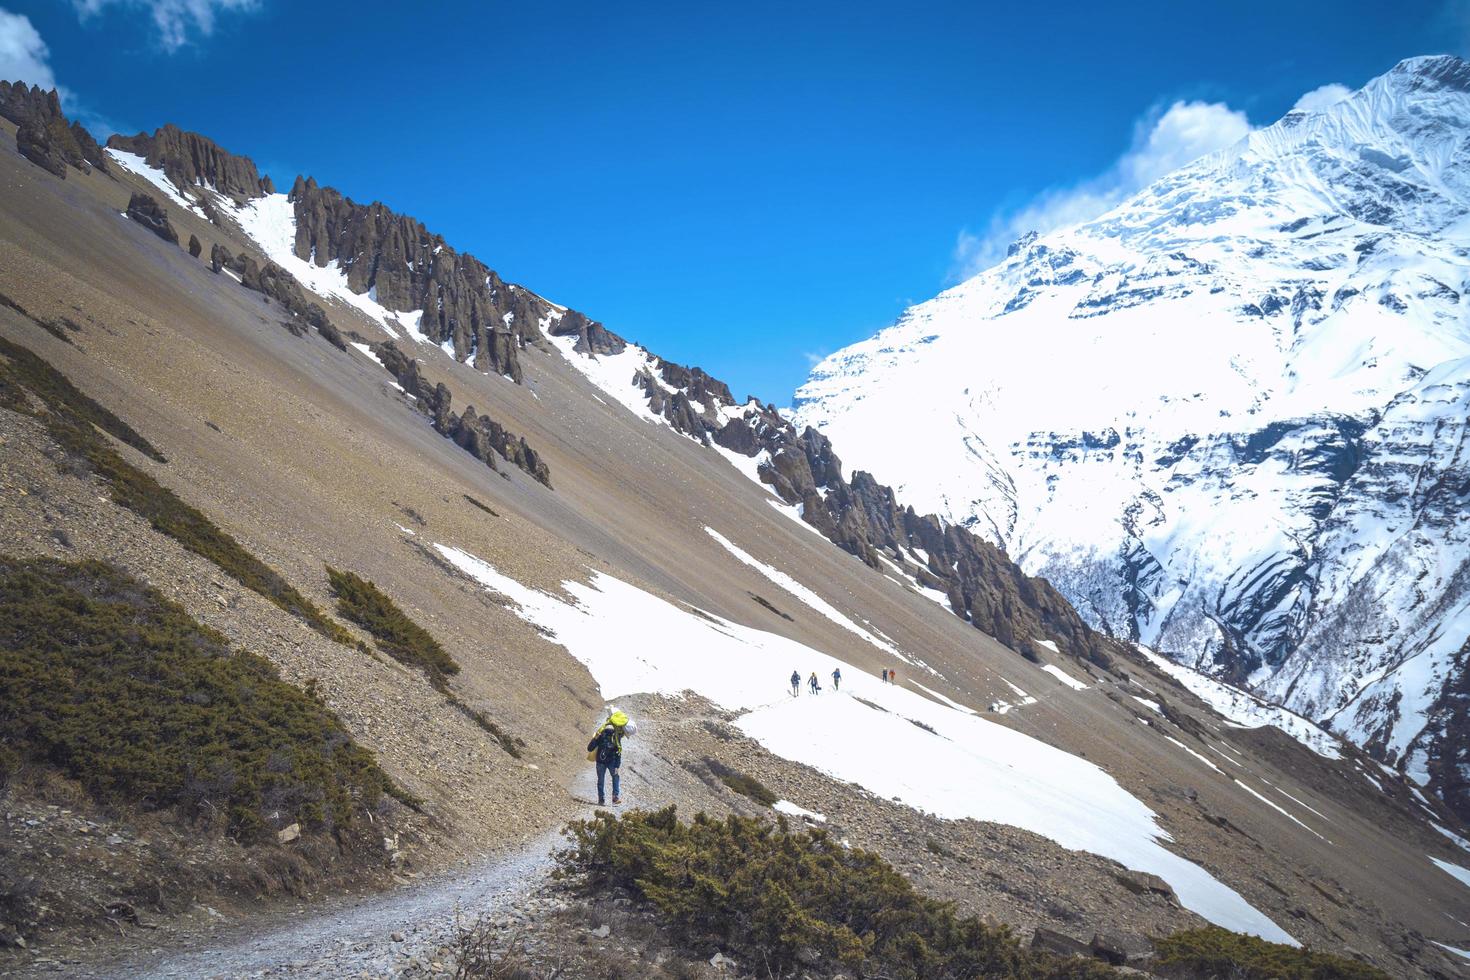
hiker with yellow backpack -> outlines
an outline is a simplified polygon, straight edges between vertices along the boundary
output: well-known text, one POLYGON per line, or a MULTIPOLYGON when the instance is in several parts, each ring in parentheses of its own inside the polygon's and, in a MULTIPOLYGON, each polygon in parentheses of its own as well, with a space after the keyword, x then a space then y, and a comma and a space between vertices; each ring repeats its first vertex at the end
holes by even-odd
POLYGON ((604 787, 606 775, 611 772, 613 805, 620 805, 620 773, 623 738, 634 734, 637 726, 620 710, 614 709, 587 746, 588 759, 596 763, 598 798, 598 806, 605 805, 604 787))

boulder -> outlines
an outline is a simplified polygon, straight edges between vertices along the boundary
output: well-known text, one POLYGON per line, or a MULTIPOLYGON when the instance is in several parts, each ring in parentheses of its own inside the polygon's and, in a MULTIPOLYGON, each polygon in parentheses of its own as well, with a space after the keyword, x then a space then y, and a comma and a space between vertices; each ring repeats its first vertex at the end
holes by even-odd
POLYGON ((1063 956, 1078 956, 1089 957, 1093 954, 1090 945, 1059 932, 1043 927, 1037 927, 1032 937, 1031 948, 1063 956))
POLYGON ((179 236, 172 226, 164 209, 156 199, 145 193, 133 193, 125 215, 149 230, 159 237, 175 245, 179 243, 179 236))
POLYGON ((301 835, 301 829, 299 823, 293 823, 278 832, 277 837, 279 843, 288 843, 299 839, 301 835))
POLYGON ((191 234, 188 246, 189 253, 193 258, 198 258, 202 252, 202 244, 196 234, 191 234))

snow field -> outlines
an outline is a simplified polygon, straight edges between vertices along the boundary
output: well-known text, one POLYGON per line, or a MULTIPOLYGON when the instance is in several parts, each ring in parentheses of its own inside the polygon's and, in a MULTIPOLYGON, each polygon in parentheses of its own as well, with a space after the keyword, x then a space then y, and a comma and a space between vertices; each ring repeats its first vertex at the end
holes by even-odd
POLYGON ((851 665, 784 637, 683 608, 603 573, 593 572, 589 583, 563 582, 568 600, 523 585, 471 554, 437 543, 435 550, 463 573, 511 601, 520 617, 544 630, 592 672, 606 700, 641 692, 676 697, 692 691, 727 709, 744 712, 736 726, 773 753, 940 818, 991 821, 1027 829, 1068 848, 1099 854, 1168 880, 1184 906, 1221 926, 1295 945, 1290 935, 1202 868, 1162 847, 1170 839, 1147 807, 1094 764, 1015 731, 895 685, 886 685, 851 665), (843 667, 843 692, 792 697, 787 680, 792 671, 825 677, 843 667))

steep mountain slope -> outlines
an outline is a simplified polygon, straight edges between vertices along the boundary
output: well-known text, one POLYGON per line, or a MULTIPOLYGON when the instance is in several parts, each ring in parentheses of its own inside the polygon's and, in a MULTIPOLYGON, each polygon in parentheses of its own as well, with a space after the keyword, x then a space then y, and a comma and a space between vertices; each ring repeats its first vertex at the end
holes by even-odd
POLYGON ((1470 633, 1470 434, 1466 427, 1470 333, 1470 65, 1452 56, 1407 60, 1335 106, 1288 116, 1228 149, 1171 173, 1101 218, 1069 230, 1021 239, 999 265, 905 314, 894 326, 823 361, 797 395, 795 412, 914 503, 1001 544, 1028 572, 1051 581, 1093 626, 1257 690, 1341 732, 1470 813, 1465 790, 1464 645, 1470 633))
MULTIPOLYGON (((408 669, 348 622, 346 643, 290 614, 115 500, 91 467, 75 463, 28 411, 36 391, 0 399, 0 534, 6 555, 103 559, 127 571, 318 697, 423 809, 380 816, 386 870, 421 872, 536 838, 584 808, 586 732, 615 697, 647 724, 629 750, 625 787, 635 803, 769 815, 769 809, 729 790, 718 772, 754 774, 793 806, 822 812, 853 845, 881 849, 927 890, 1020 927, 1158 935, 1202 920, 1318 946, 1351 945, 1400 975, 1447 976, 1453 961, 1432 939, 1464 949, 1462 858, 1452 815, 1303 721, 1223 705, 1245 722, 1231 725, 1158 666, 1088 628, 1062 597, 965 529, 923 516, 865 473, 845 473, 832 444, 755 402, 738 405, 717 378, 663 361, 583 315, 494 278, 404 217, 318 193, 273 195, 247 160, 191 134, 108 150, 110 173, 72 168, 63 182, 0 142, 0 336, 31 350, 134 429, 157 456, 120 442, 114 452, 208 518, 318 610, 336 609, 325 565, 372 581, 461 667, 451 678, 408 669), (489 312, 503 314, 520 378, 476 356, 489 312), (841 667, 842 692, 791 698, 786 678, 841 667), (314 246, 300 247, 315 199, 325 208, 314 246), (452 308, 454 332, 429 334, 422 321, 452 308), (401 289, 364 272, 393 269, 401 289)), ((33 873, 52 886, 111 858, 90 836, 73 863, 53 834, 25 825, 33 873)), ((100 878, 92 907, 134 884, 100 878)), ((285 839, 269 856, 289 871, 299 844, 285 839)))

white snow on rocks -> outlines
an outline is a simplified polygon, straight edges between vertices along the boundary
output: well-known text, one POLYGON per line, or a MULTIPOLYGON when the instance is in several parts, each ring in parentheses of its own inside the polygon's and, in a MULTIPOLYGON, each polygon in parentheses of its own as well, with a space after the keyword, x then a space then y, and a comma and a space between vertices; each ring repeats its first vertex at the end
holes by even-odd
POLYGON ((1325 841, 1327 840, 1324 836, 1316 831, 1285 809, 1240 780, 1235 778, 1234 783, 1268 806, 1274 809, 1312 834, 1325 841))
POLYGON ((809 810, 789 801, 782 799, 773 804, 772 808, 781 813, 820 824, 826 822, 827 818, 822 814, 809 810))
POLYGON ((250 237, 266 256, 289 273, 306 289, 324 298, 337 300, 360 311, 378 323, 392 336, 398 337, 400 331, 425 344, 428 340, 418 329, 423 311, 391 311, 375 301, 376 289, 360 295, 349 288, 346 275, 335 259, 322 267, 295 255, 296 222, 294 208, 287 194, 277 193, 249 200, 242 206, 237 206, 228 197, 217 196, 216 205, 231 214, 245 234, 250 237))
POLYGON ((1255 728, 1270 725, 1280 729, 1325 758, 1334 759, 1342 758, 1337 738, 1306 719, 1282 707, 1270 704, 1249 693, 1225 684, 1160 656, 1143 646, 1135 645, 1136 649, 1158 668, 1169 675, 1224 717, 1244 727, 1255 728))
POLYGON ((1468 888, 1470 888, 1470 869, 1430 856, 1430 860, 1438 867, 1458 880, 1468 888))
POLYGON ((1150 809, 1096 765, 1029 736, 941 704, 899 685, 885 685, 857 668, 790 639, 677 606, 607 574, 592 572, 588 583, 562 582, 566 598, 529 588, 465 551, 437 543, 434 549, 459 570, 510 601, 517 615, 545 631, 591 671, 606 699, 645 692, 677 697, 690 690, 729 710, 743 712, 737 726, 772 752, 946 820, 969 818, 1026 828, 1066 847, 1102 855, 1168 880, 1185 907, 1224 927, 1291 944, 1296 941, 1232 889, 1162 845, 1171 839, 1150 809), (845 667, 843 692, 792 697, 787 680, 792 670, 823 675, 845 667))
POLYGON ((111 159, 124 169, 147 180, 156 187, 173 202, 200 217, 204 217, 204 213, 195 202, 185 197, 161 169, 149 166, 141 155, 108 147, 105 151, 111 159))
POLYGON ((1088 689, 1088 685, 1074 678, 1063 670, 1051 664, 1044 664, 1041 669, 1050 674, 1063 684, 1074 690, 1080 691, 1088 689))
POLYGON ((754 558, 712 528, 706 527, 706 532, 740 562, 756 570, 772 582, 792 595, 825 618, 884 652, 910 663, 914 662, 886 638, 877 635, 859 625, 792 577, 754 558))

